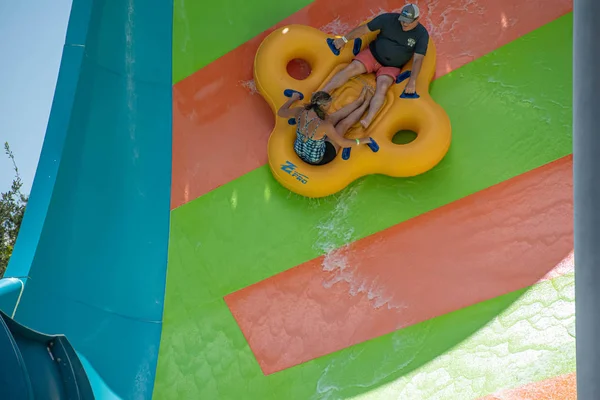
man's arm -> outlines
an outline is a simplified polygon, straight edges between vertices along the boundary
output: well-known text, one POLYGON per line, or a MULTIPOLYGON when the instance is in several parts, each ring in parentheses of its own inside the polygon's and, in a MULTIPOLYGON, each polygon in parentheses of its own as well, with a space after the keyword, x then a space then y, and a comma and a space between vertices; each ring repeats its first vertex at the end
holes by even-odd
POLYGON ((371 32, 371 31, 366 23, 355 28, 346 35, 345 36, 348 41, 350 41, 363 36, 371 32))
POLYGON ((405 91, 406 93, 411 94, 415 92, 416 88, 416 84, 417 78, 420 72, 424 56, 425 55, 415 53, 414 55, 411 73, 409 80, 407 83, 405 91))
POLYGON ((426 54, 428 46, 429 39, 429 35, 425 35, 425 36, 419 39, 415 47, 415 52, 413 57, 413 61, 411 73, 409 80, 407 83, 405 90, 406 93, 411 94, 415 92, 416 88, 416 82, 422 66, 423 60, 426 54))
POLYGON ((363 36, 370 32, 370 30, 366 24, 364 24, 355 28, 342 38, 338 38, 334 40, 334 45, 337 49, 341 49, 346 43, 363 36))
MULTIPOLYGON (((389 14, 383 14, 376 17, 367 23, 359 26, 355 28, 346 35, 344 37, 348 42, 365 35, 371 32, 381 29, 389 17, 389 14)), ((339 49, 344 46, 346 42, 341 38, 339 38, 334 41, 334 45, 339 49)))

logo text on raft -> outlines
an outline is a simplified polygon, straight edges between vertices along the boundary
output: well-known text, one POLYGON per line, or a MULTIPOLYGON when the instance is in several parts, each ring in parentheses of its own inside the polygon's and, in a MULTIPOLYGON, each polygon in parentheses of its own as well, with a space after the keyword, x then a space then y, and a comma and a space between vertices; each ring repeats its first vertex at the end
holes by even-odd
POLYGON ((286 163, 281 165, 281 169, 295 178, 303 184, 306 184, 309 178, 305 175, 300 173, 296 170, 297 166, 289 161, 286 161, 286 163))

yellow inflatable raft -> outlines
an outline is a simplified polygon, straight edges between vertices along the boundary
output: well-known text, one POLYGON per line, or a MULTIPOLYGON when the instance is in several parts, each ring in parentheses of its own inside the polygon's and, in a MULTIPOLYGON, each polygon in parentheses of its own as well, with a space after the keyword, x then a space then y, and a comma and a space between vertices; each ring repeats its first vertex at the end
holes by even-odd
MULTIPOLYGON (((364 49, 376 36, 378 32, 373 32, 359 40, 348 43, 336 56, 328 43, 328 35, 310 26, 289 25, 277 29, 265 38, 257 52, 254 64, 254 76, 257 89, 269 104, 275 115, 276 121, 268 143, 269 166, 275 178, 286 188, 300 195, 316 198, 331 195, 343 189, 356 179, 369 174, 382 174, 394 177, 409 177, 424 173, 438 164, 448 151, 451 139, 451 124, 445 110, 429 96, 429 86, 435 74, 436 54, 435 47, 431 39, 416 84, 417 99, 402 96, 412 62, 405 66, 396 82, 387 93, 385 103, 367 130, 358 123, 349 130, 345 137, 352 139, 370 136, 377 142, 374 146, 359 146, 339 152, 333 161, 325 165, 318 166, 307 164, 297 156, 293 148, 296 127, 286 119, 277 116, 277 111, 286 101, 290 89, 303 93, 307 102, 311 94, 319 89, 336 73, 350 63, 358 51, 364 49), (298 80, 288 74, 287 64, 294 59, 303 59, 311 66, 311 73, 306 79, 298 80), (417 134, 416 139, 407 144, 396 144, 392 142, 393 135, 402 130, 411 130, 417 134)), ((334 100, 329 112, 333 112, 354 100, 359 94, 366 82, 375 88, 375 74, 366 74, 352 79, 332 94, 334 100)))

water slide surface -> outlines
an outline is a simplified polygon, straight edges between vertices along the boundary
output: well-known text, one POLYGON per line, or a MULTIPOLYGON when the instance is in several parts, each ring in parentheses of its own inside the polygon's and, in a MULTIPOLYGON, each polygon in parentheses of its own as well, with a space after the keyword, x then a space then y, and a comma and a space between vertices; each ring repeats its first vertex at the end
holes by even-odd
POLYGON ((43 333, 64 333, 79 353, 98 398, 149 399, 475 399, 575 399, 575 366, 572 198, 572 2, 565 0, 442 0, 417 2, 438 50, 437 73, 430 93, 449 115, 454 133, 450 151, 438 166, 422 175, 404 180, 376 175, 362 178, 338 194, 319 200, 294 195, 277 184, 267 166, 266 145, 275 117, 252 83, 252 66, 257 47, 272 29, 290 23, 308 24, 331 34, 343 34, 364 20, 402 7, 404 0, 324 0, 196 2, 180 1, 149 5, 135 0, 74 1, 53 108, 25 220, 7 275, 14 290, 0 299, 4 311, 18 301, 16 320, 43 333))
POLYGON ((81 356, 98 398, 148 399, 152 395, 161 331, 168 245, 171 145, 171 61, 172 4, 167 2, 139 8, 139 2, 74 0, 58 80, 47 130, 23 225, 6 276, 20 279, 26 283, 14 317, 17 321, 42 333, 64 333, 81 356))

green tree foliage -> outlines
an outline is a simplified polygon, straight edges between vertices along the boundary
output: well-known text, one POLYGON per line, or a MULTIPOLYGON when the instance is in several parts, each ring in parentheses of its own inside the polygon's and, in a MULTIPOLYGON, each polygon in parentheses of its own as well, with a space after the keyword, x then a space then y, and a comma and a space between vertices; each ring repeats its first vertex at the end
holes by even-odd
POLYGON ((14 157, 8 143, 4 143, 5 152, 12 162, 15 176, 9 191, 1 193, 0 206, 0 278, 4 274, 14 247, 23 217, 28 200, 28 196, 23 195, 21 191, 22 183, 14 157))

